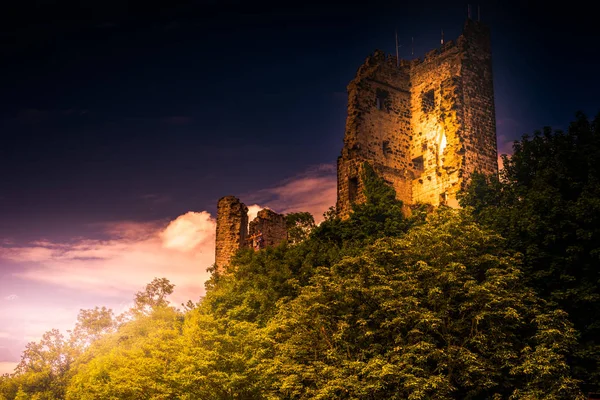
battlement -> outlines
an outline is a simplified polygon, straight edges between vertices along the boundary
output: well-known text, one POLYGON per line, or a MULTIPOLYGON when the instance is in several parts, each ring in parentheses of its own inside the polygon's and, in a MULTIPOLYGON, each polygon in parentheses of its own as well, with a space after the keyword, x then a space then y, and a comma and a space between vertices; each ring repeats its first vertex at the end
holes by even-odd
POLYGON ((217 207, 216 247, 215 262, 218 268, 222 268, 228 264, 235 253, 242 248, 255 248, 256 250, 280 244, 287 241, 287 230, 285 216, 268 209, 259 210, 256 218, 249 222, 248 213, 248 207, 235 196, 226 196, 219 199, 217 207))
POLYGON ((361 197, 360 166, 365 161, 369 162, 383 179, 396 190, 397 197, 407 205, 422 202, 436 206, 442 204, 458 207, 456 195, 476 170, 488 174, 497 173, 496 131, 491 56, 490 33, 488 28, 479 22, 468 19, 460 36, 426 53, 424 57, 411 60, 400 60, 379 50, 367 57, 348 86, 348 111, 343 149, 338 160, 338 190, 337 211, 343 217, 349 215, 351 203, 363 201, 361 197))

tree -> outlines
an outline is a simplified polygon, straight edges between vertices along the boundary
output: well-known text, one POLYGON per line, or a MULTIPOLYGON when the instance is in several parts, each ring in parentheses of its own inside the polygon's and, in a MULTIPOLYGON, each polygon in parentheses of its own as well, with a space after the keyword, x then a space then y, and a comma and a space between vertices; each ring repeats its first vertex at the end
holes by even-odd
POLYGON ((579 112, 566 132, 545 128, 514 143, 512 156, 503 158, 504 168, 499 179, 476 175, 462 197, 461 205, 472 208, 477 220, 500 233, 506 240, 509 247, 524 254, 523 279, 544 298, 556 303, 567 312, 581 336, 578 349, 571 361, 576 376, 584 381, 584 389, 592 391, 600 390, 600 297, 600 157, 600 115, 592 121, 579 112))
POLYGON ((169 303, 166 297, 173 293, 174 285, 166 278, 154 278, 151 283, 147 284, 145 290, 135 294, 133 311, 137 313, 149 313, 153 310, 162 307, 166 307, 169 303))
POLYGON ((0 375, 0 400, 10 400, 14 399, 19 389, 19 384, 16 378, 10 374, 5 373, 5 374, 0 375))
POLYGON ((27 344, 20 361, 16 368, 13 377, 20 385, 19 393, 27 394, 27 398, 50 399, 56 399, 63 398, 70 375, 70 368, 76 353, 69 343, 58 330, 54 329, 45 333, 39 342, 31 342, 27 344))
POLYGON ((313 215, 307 212, 297 212, 295 213, 290 213, 286 215, 286 224, 288 235, 288 243, 293 244, 297 244, 307 239, 312 230, 316 227, 313 215))
POLYGON ((396 237, 404 234, 410 226, 424 222, 421 213, 416 213, 416 217, 407 217, 408 212, 404 208, 402 201, 396 199, 396 191, 381 178, 368 162, 363 162, 361 172, 361 179, 365 201, 361 203, 351 203, 352 211, 347 219, 342 220, 339 216, 335 215, 333 206, 325 215, 326 219, 312 232, 316 240, 339 249, 344 253, 348 251, 352 252, 382 237, 396 237))
POLYGON ((78 365, 76 372, 70 381, 66 395, 67 400, 80 400, 92 398, 133 400, 142 399, 162 399, 181 398, 178 389, 179 385, 173 378, 175 371, 173 366, 180 352, 180 341, 182 318, 173 307, 159 306, 144 314, 137 314, 136 318, 121 325, 115 333, 108 334, 92 344, 87 351, 90 357, 85 357, 83 362, 78 365))
POLYGON ((71 334, 71 341, 74 346, 82 350, 106 334, 114 332, 117 326, 117 322, 115 320, 113 311, 104 307, 95 307, 94 309, 86 310, 80 310, 75 328, 71 334))
POLYGON ((358 239, 365 239, 369 240, 382 237, 391 237, 400 235, 407 231, 410 224, 403 209, 403 202, 396 199, 396 192, 392 187, 385 183, 383 179, 379 176, 369 163, 363 163, 361 180, 366 201, 363 203, 352 203, 352 209, 353 211, 349 220, 350 230, 354 232, 358 239))
POLYGON ((321 268, 295 299, 279 304, 277 316, 270 321, 267 328, 272 345, 264 372, 273 383, 274 397, 294 399, 324 398, 355 399, 416 399, 535 398, 582 399, 575 380, 570 379, 566 356, 577 338, 565 312, 551 308, 523 284, 518 256, 504 251, 501 237, 475 224, 467 213, 443 210, 431 217, 427 225, 415 227, 403 238, 382 238, 353 257, 346 257, 330 268, 321 268))
POLYGON ((257 371, 262 347, 260 331, 256 323, 235 320, 231 318, 215 316, 204 304, 189 313, 183 327, 181 351, 177 359, 173 379, 179 386, 180 399, 185 400, 207 399, 216 400, 241 399, 256 400, 264 398, 264 379, 257 371))
POLYGON ((17 400, 29 400, 29 396, 23 391, 22 387, 20 387, 14 399, 17 400))

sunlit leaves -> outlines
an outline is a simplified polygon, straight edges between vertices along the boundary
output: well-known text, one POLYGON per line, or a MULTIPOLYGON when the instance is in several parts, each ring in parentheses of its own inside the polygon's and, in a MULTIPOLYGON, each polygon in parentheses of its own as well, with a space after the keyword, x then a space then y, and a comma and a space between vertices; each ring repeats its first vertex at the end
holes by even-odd
POLYGON ((529 394, 538 391, 556 398, 573 399, 579 395, 576 384, 568 378, 565 355, 575 339, 574 331, 561 311, 543 313, 548 307, 523 285, 518 259, 502 250, 502 240, 496 235, 480 228, 465 214, 448 210, 432 215, 427 225, 415 228, 401 239, 381 239, 358 256, 344 258, 329 269, 321 269, 294 300, 280 304, 278 315, 269 323, 268 332, 272 338, 275 358, 266 361, 277 392, 284 398, 309 398, 466 399, 529 394), (532 371, 526 367, 544 353, 548 361, 532 371))

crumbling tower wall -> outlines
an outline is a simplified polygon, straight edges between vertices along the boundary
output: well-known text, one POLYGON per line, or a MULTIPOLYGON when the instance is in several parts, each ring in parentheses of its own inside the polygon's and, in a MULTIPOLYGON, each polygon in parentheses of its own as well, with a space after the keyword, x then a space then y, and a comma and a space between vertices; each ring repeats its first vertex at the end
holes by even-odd
POLYGON ((233 196, 226 196, 219 200, 217 206, 217 218, 215 252, 215 263, 218 268, 222 268, 229 264, 231 259, 240 248, 252 248, 252 236, 260 233, 262 237, 262 244, 261 248, 275 246, 287 241, 287 229, 285 216, 268 209, 260 210, 254 220, 249 223, 248 218, 248 207, 237 198, 233 196))
POLYGON ((498 168, 496 126, 492 68, 491 40, 489 28, 482 24, 469 20, 465 26, 464 33, 461 39, 461 46, 464 50, 462 64, 464 113, 465 177, 470 176, 475 170, 487 174, 497 174, 498 168))
POLYGON ((496 129, 489 30, 479 22, 467 20, 462 35, 454 42, 449 42, 427 54, 422 62, 415 62, 411 72, 412 96, 412 122, 413 132, 412 157, 416 168, 412 188, 414 202, 422 202, 436 205, 445 204, 458 208, 457 193, 464 187, 472 173, 476 170, 488 174, 497 173, 496 129))
POLYGON ((364 201, 360 179, 360 165, 367 160, 384 180, 396 190, 397 197, 407 205, 422 202, 436 206, 442 204, 458 207, 456 195, 475 170, 488 174, 498 173, 496 142, 496 134, 490 39, 489 30, 479 22, 467 19, 461 36, 454 42, 450 41, 428 53, 423 59, 399 60, 376 50, 359 69, 355 78, 348 86, 348 112, 343 150, 338 160, 338 195, 336 207, 339 215, 345 217, 350 211, 350 203, 364 201))
POLYGON ((247 242, 248 218, 248 210, 247 206, 234 196, 227 196, 222 198, 218 201, 217 210, 216 243, 215 264, 219 267, 223 267, 228 264, 232 256, 242 247, 246 246, 247 242))
POLYGON ((381 50, 370 55, 359 69, 355 78, 348 86, 348 113, 342 154, 338 159, 338 199, 336 207, 339 213, 346 214, 350 211, 350 203, 363 201, 360 165, 365 161, 369 161, 375 170, 386 182, 394 187, 399 198, 407 202, 411 200, 411 186, 405 182, 410 182, 412 178, 408 165, 410 148, 409 144, 410 118, 409 108, 410 104, 409 68, 406 64, 398 68, 395 58, 387 57, 381 50))
POLYGON ((411 71, 412 97, 411 107, 413 138, 411 145, 411 155, 414 177, 412 182, 413 202, 429 203, 436 206, 442 203, 458 206, 455 202, 456 194, 460 187, 464 162, 463 135, 464 124, 462 96, 461 61, 463 56, 460 47, 453 42, 448 42, 440 48, 427 53, 423 61, 415 62, 411 71))
POLYGON ((287 230, 285 216, 277 213, 269 209, 264 209, 259 211, 256 218, 249 223, 249 232, 250 236, 260 233, 262 233, 263 242, 263 246, 266 247, 276 246, 287 241, 287 230))

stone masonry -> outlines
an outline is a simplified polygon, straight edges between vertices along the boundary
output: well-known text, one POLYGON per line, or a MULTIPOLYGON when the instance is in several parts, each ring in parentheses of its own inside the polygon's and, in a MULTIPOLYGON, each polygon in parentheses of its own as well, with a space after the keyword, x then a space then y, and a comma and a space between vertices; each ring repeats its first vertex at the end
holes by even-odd
POLYGON ((287 241, 287 233, 285 216, 274 212, 268 209, 264 209, 258 212, 257 217, 252 221, 248 222, 248 210, 247 206, 234 196, 227 196, 219 199, 217 207, 216 246, 215 263, 218 269, 228 265, 232 257, 240 248, 251 248, 252 242, 249 238, 260 231, 263 239, 263 247, 275 246, 283 242, 287 241))
POLYGON ((396 190, 397 198, 409 205, 419 202, 436 206, 442 204, 458 207, 456 195, 474 171, 492 174, 498 173, 490 36, 489 29, 479 22, 467 19, 462 35, 454 42, 450 41, 426 54, 424 59, 400 60, 379 51, 368 57, 348 86, 348 111, 343 149, 338 161, 337 212, 344 218, 351 210, 351 203, 363 201, 360 168, 364 161, 369 162, 380 176, 396 190))
POLYGON ((275 246, 283 242, 287 241, 287 230, 285 216, 277 213, 269 209, 264 209, 259 211, 256 218, 249 223, 249 231, 250 235, 254 235, 261 231, 264 241, 263 246, 268 247, 275 246))
POLYGON ((216 251, 215 264, 218 266, 223 266, 227 264, 236 251, 247 243, 248 221, 248 208, 237 198, 233 196, 227 196, 222 198, 218 201, 217 210, 216 243, 216 251))

